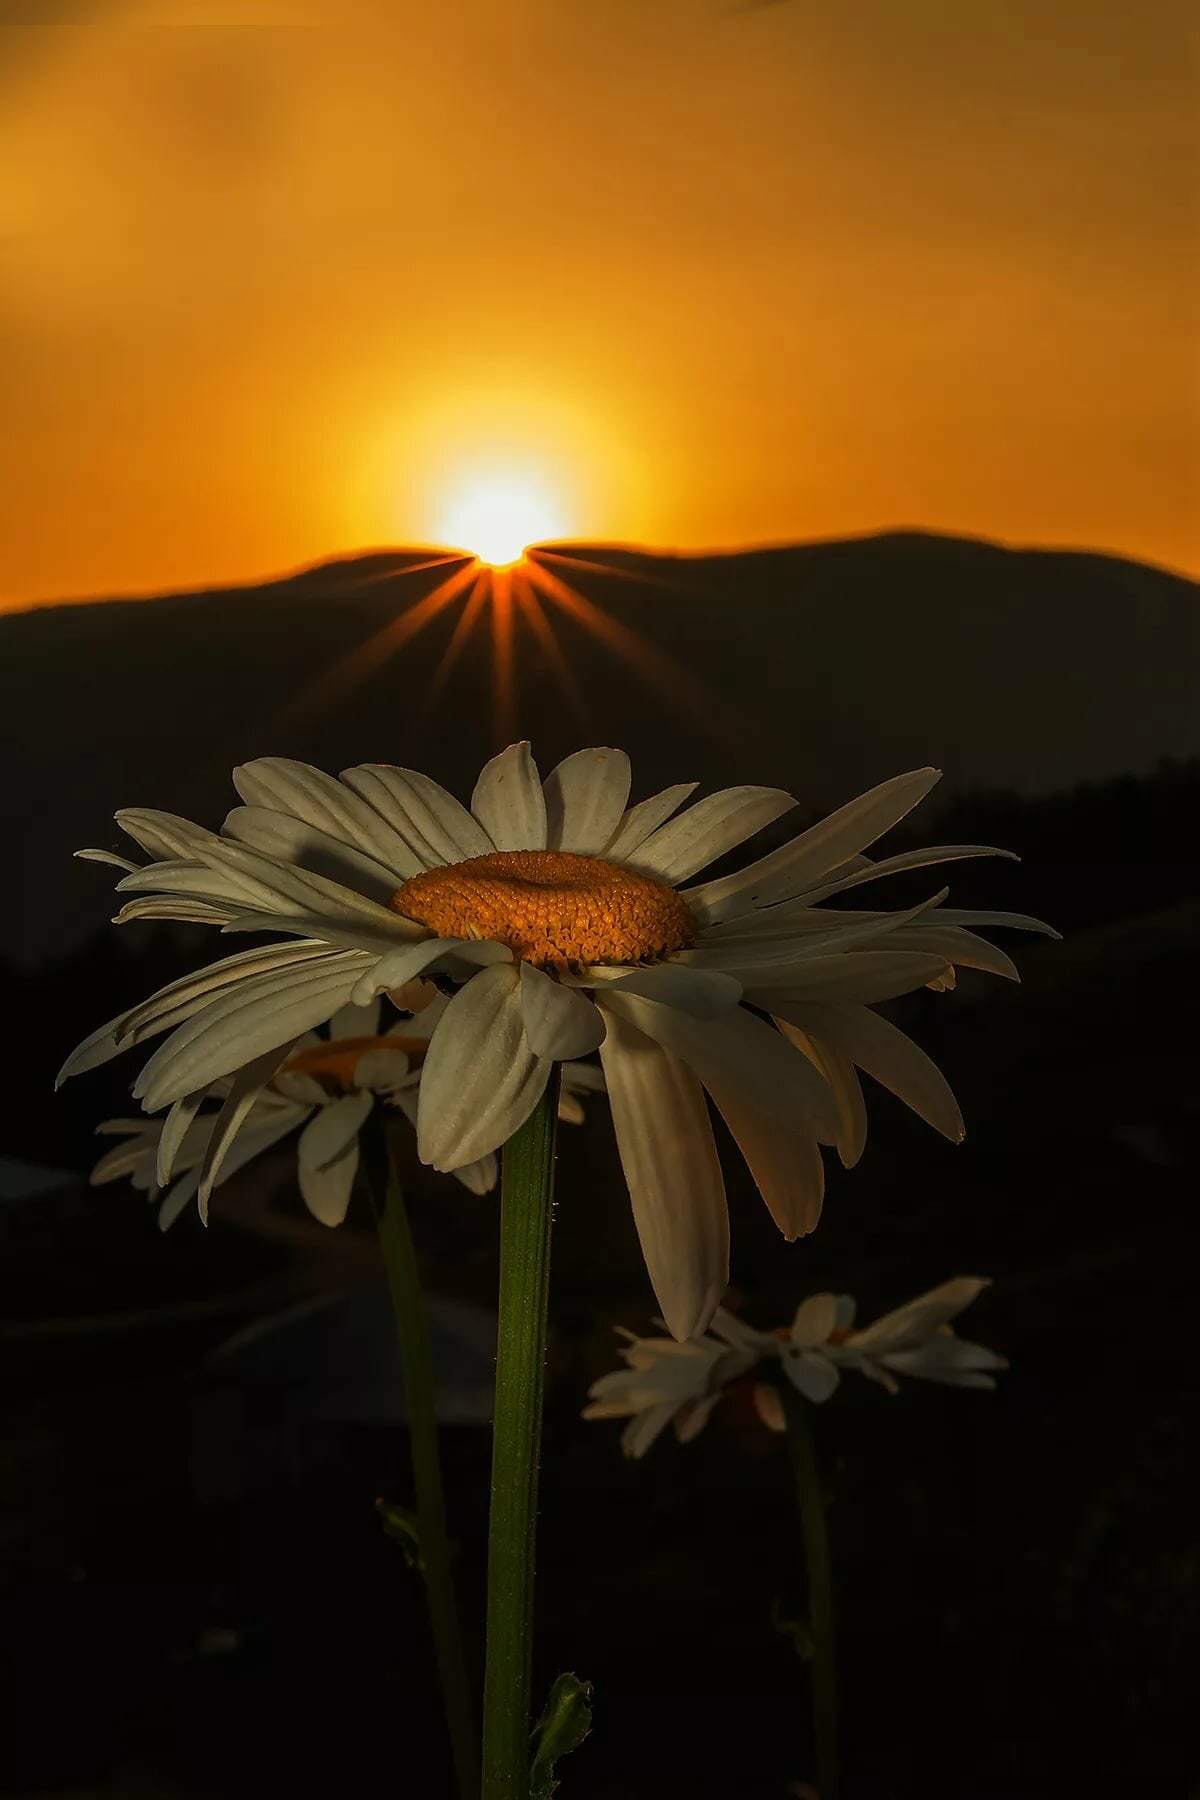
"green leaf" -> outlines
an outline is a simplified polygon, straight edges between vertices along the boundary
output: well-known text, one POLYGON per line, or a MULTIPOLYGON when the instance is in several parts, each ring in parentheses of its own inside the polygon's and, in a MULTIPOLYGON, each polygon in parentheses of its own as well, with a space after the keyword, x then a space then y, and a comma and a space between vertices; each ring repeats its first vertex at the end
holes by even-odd
POLYGON ((553 1683, 544 1710, 533 1730, 533 1756, 530 1774, 530 1800, 550 1800, 559 1784, 553 1773, 559 1759, 579 1747, 591 1729, 593 1684, 580 1680, 574 1673, 562 1673, 553 1683))
POLYGON ((425 1566, 421 1546, 417 1516, 412 1512, 380 1497, 375 1503, 385 1533, 399 1544, 409 1568, 424 1573, 425 1566))

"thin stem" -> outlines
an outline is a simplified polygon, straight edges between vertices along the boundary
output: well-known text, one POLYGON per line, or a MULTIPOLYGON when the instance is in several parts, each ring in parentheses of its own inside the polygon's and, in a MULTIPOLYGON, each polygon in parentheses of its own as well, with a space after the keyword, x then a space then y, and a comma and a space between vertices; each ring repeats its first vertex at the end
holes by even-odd
POLYGON ((463 1800, 474 1800, 479 1782, 476 1724, 455 1596, 446 1523, 436 1412, 436 1388, 429 1325, 412 1236, 391 1146, 377 1111, 370 1123, 375 1129, 363 1167, 375 1166, 374 1177, 367 1180, 385 1264, 402 1360, 402 1372, 414 1475, 420 1552, 440 1682, 451 1740, 458 1788, 463 1800), (384 1173, 382 1205, 378 1199, 379 1172, 384 1173))
POLYGON ((536 1516, 547 1321, 558 1078, 556 1069, 540 1103, 503 1150, 498 1331, 487 1595, 487 1644, 483 1716, 483 1800, 527 1800, 529 1790, 531 1677, 536 1516))
POLYGON ((810 1680, 819 1800, 837 1800, 838 1783, 836 1674, 832 1569, 825 1501, 807 1403, 789 1381, 782 1381, 779 1388, 787 1425, 787 1440, 797 1492, 807 1571, 809 1623, 812 1641, 810 1680))

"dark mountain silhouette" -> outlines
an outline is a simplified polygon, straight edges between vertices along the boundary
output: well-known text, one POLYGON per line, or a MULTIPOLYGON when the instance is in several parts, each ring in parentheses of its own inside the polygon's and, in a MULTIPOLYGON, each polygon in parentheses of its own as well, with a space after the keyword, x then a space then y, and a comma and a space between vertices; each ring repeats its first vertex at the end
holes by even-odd
POLYGON ((472 576, 466 562, 431 565, 428 551, 384 552, 342 559, 258 586, 47 607, 0 618, 0 702, 10 840, 23 843, 24 880, 6 884, 3 927, 27 961, 55 953, 93 929, 107 906, 108 874, 67 860, 78 845, 119 843, 110 815, 118 805, 159 805, 217 825, 232 800, 232 764, 268 752, 304 757, 335 771, 354 761, 388 760, 423 767, 463 793, 485 757, 512 735, 530 735, 544 767, 581 742, 614 742, 631 750, 639 794, 676 779, 789 784, 809 811, 826 807, 903 768, 930 762, 946 769, 943 801, 980 785, 1041 794, 1200 752, 1196 584, 1154 568, 1095 554, 1007 550, 980 541, 909 534, 691 558, 580 544, 539 550, 540 613, 513 613, 511 707, 498 709, 495 686, 506 659, 486 604, 456 638, 472 576), (423 604, 448 574, 460 576, 458 597, 441 609, 423 604), (568 606, 547 591, 557 579, 581 598, 568 606))

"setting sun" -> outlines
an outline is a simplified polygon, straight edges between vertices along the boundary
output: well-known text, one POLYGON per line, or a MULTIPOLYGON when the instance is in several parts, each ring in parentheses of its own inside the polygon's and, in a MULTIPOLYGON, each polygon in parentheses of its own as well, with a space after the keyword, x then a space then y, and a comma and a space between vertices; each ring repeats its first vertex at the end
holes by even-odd
POLYGON ((530 544, 563 535, 566 525, 562 512, 540 479, 524 471, 482 471, 466 481, 444 508, 438 535, 448 545, 470 551, 492 567, 504 567, 519 561, 530 544))

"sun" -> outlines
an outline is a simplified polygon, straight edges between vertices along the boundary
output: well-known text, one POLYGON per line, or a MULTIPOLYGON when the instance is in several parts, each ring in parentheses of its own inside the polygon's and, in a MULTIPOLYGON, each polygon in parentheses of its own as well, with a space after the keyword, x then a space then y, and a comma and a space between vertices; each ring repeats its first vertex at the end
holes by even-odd
POLYGON ((553 494, 538 476, 524 470, 482 470, 465 479, 444 507, 438 536, 447 544, 467 550, 489 566, 503 568, 519 562, 530 545, 564 535, 565 525, 562 513, 553 494))

